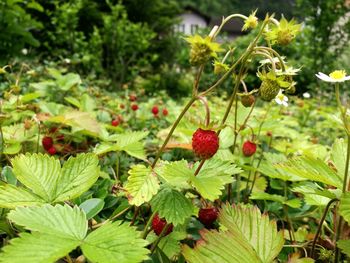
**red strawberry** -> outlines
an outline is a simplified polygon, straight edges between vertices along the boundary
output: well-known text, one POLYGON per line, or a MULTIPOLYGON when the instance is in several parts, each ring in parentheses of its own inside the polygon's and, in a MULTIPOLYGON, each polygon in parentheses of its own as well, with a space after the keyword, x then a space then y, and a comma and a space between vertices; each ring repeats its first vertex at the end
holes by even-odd
POLYGON ((155 116, 158 115, 159 111, 159 110, 158 106, 153 106, 152 109, 153 116, 154 114, 155 116))
POLYGON ((132 103, 131 108, 133 111, 137 111, 139 108, 137 104, 133 104, 132 103))
POLYGON ((168 115, 168 111, 165 107, 162 111, 163 116, 167 116, 168 115))
POLYGON ((112 119, 111 125, 115 127, 117 127, 119 124, 119 120, 118 119, 114 119, 113 121, 112 119))
POLYGON ((212 225, 217 218, 218 216, 218 212, 217 208, 213 207, 208 207, 210 208, 201 208, 199 211, 198 217, 200 222, 204 224, 207 227, 213 226, 212 225))
POLYGON ((55 147, 53 146, 47 150, 50 155, 55 155, 57 151, 55 147))
MULTIPOLYGON (((159 236, 161 233, 163 229, 167 224, 166 220, 165 219, 161 219, 158 214, 156 214, 153 219, 152 222, 152 228, 157 235, 159 236)), ((168 228, 164 234, 164 236, 165 236, 171 233, 173 229, 173 224, 170 224, 168 228)))
POLYGON ((44 138, 43 136, 42 143, 43 147, 47 152, 53 145, 53 141, 52 137, 46 136, 44 138))
POLYGON ((204 130, 200 128, 198 128, 195 132, 192 137, 192 147, 194 152, 199 158, 204 159, 208 159, 212 157, 217 151, 219 147, 219 140, 218 136, 216 132, 211 130, 204 130))
POLYGON ((250 157, 251 156, 256 152, 257 146, 254 142, 247 140, 249 141, 244 142, 242 149, 243 153, 246 157, 250 157))
POLYGON ((137 99, 136 95, 132 94, 133 95, 129 95, 129 100, 133 102, 137 100, 137 99))

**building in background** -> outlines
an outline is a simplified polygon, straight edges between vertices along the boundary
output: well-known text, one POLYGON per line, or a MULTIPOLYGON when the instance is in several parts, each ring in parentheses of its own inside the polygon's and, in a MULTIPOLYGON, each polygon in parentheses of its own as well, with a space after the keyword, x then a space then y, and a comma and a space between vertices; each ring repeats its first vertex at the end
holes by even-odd
MULTIPOLYGON (((192 35, 196 33, 199 29, 203 29, 207 28, 209 32, 215 25, 221 25, 222 18, 211 17, 190 6, 184 7, 184 11, 179 17, 179 23, 175 25, 175 31, 182 34, 187 35, 192 35)), ((229 39, 233 39, 243 34, 241 30, 244 22, 240 19, 234 19, 225 24, 222 30, 224 36, 229 39)))

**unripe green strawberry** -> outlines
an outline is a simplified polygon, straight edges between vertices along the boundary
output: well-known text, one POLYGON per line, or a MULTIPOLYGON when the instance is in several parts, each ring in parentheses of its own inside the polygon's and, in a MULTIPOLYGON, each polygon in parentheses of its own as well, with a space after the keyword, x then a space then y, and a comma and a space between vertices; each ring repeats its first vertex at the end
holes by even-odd
POLYGON ((205 44, 197 44, 193 46, 190 53, 190 63, 195 66, 201 65, 205 63, 210 59, 212 51, 211 50, 209 46, 205 44))
POLYGON ((260 96, 262 100, 266 101, 270 101, 276 97, 280 89, 280 86, 279 86, 277 81, 272 80, 268 79, 265 79, 261 84, 259 91, 260 96))
POLYGON ((241 97, 241 102, 244 107, 251 107, 255 101, 255 97, 252 95, 245 95, 241 97))

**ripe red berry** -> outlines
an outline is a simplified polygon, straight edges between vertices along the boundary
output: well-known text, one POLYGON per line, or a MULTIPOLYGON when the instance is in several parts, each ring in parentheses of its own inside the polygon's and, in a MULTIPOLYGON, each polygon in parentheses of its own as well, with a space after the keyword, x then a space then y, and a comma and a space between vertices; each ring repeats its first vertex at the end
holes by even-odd
POLYGON ((212 157, 217 151, 219 147, 219 140, 218 136, 216 132, 211 130, 204 130, 200 128, 198 128, 195 132, 192 137, 192 147, 195 154, 197 156, 202 159, 208 159, 212 157))
POLYGON ((53 145, 51 148, 47 150, 50 155, 52 155, 56 154, 57 151, 55 147, 53 145))
POLYGON ((246 157, 250 157, 251 156, 256 152, 257 146, 254 142, 247 140, 249 141, 244 142, 242 149, 243 153, 246 157))
POLYGON ((137 99, 136 95, 132 94, 133 95, 129 95, 129 100, 133 102, 137 100, 137 99))
MULTIPOLYGON (((159 236, 164 228, 167 224, 166 220, 165 219, 161 219, 158 214, 156 214, 153 219, 152 222, 152 228, 157 235, 159 236)), ((165 236, 171 233, 173 229, 173 224, 170 224, 168 228, 164 234, 164 236, 165 236)))
POLYGON ((199 211, 198 217, 199 221, 205 225, 207 227, 208 227, 212 226, 214 222, 217 218, 218 216, 218 212, 217 208, 213 207, 209 207, 211 208, 201 208, 199 211))
POLYGON ((163 116, 167 116, 168 115, 168 111, 165 107, 162 111, 163 116))
POLYGON ((133 111, 137 111, 139 108, 137 104, 133 104, 132 103, 131 108, 133 111))
POLYGON ((119 120, 118 119, 114 119, 113 121, 112 119, 111 125, 115 127, 117 127, 119 124, 119 120))
POLYGON ((53 146, 53 141, 52 137, 46 136, 44 136, 42 140, 42 144, 44 149, 47 151, 53 146))
POLYGON ((158 106, 153 106, 151 112, 152 110, 153 115, 156 115, 154 116, 158 115, 159 111, 159 110, 158 106))

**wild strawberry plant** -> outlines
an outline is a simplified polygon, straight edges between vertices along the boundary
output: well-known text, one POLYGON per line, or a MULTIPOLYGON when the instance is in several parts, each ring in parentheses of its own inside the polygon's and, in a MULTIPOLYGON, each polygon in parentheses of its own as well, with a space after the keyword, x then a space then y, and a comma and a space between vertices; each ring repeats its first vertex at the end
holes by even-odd
POLYGON ((342 139, 336 139, 331 149, 300 136, 316 136, 329 140, 329 136, 314 131, 318 129, 341 133, 341 123, 349 137, 349 123, 345 107, 341 103, 339 82, 349 80, 344 71, 337 71, 329 75, 318 73, 320 79, 334 83, 340 117, 331 116, 332 110, 318 109, 312 104, 297 99, 293 114, 286 109, 274 106, 273 101, 285 108, 289 102, 286 95, 295 92, 293 77, 300 70, 292 68, 278 52, 280 46, 288 45, 300 31, 300 24, 283 18, 279 21, 269 15, 260 23, 253 12, 249 17, 239 14, 228 16, 206 36, 196 35, 185 39, 190 45, 190 63, 194 66, 195 74, 192 93, 182 110, 170 102, 154 101, 143 103, 141 94, 125 92, 122 98, 86 88, 78 75, 48 68, 49 80, 39 80, 21 88, 19 77, 13 84, 9 73, 10 87, 0 105, 1 156, 2 168, 0 187, 0 234, 4 241, 0 262, 119 262, 311 262, 315 259, 339 262, 349 256, 349 243, 345 235, 350 219, 350 197, 348 193, 349 148, 342 139), (234 48, 219 44, 219 34, 224 25, 232 19, 244 19, 243 31, 253 29, 254 38, 243 53, 237 55, 234 48), (255 73, 261 81, 260 87, 247 87, 248 70, 256 62, 260 62, 255 73), (225 80, 234 83, 227 100, 212 95, 225 80), (210 69, 217 75, 217 80, 209 87, 203 86, 202 76, 210 69), (193 153, 179 157, 170 153, 173 148, 191 149, 193 153), (158 148, 158 138, 164 139, 163 144, 158 148), (166 129, 169 120, 173 120, 172 126, 166 129), (333 206, 333 220, 329 212, 333 206), (325 240, 328 235, 334 240, 325 240), (304 217, 312 223, 304 222, 304 217))

